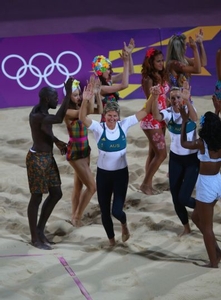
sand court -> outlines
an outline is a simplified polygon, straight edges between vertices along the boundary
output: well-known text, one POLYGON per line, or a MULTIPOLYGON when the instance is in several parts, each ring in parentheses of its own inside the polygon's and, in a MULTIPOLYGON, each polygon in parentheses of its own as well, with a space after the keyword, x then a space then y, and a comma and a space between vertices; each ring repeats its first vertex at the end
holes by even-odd
MULTIPOLYGON (((1 299, 35 299, 79 299, 108 300, 112 299, 129 300, 151 300, 220 299, 221 288, 220 283, 221 269, 209 269, 201 267, 208 259, 201 234, 191 221, 192 232, 189 236, 178 237, 182 230, 182 226, 174 210, 168 186, 168 156, 154 177, 154 186, 158 191, 158 195, 146 196, 138 190, 144 174, 144 167, 146 159, 148 141, 138 124, 129 129, 127 155, 129 167, 130 179, 125 207, 131 236, 127 243, 121 243, 121 231, 120 224, 114 219, 117 244, 114 248, 109 248, 107 238, 101 223, 100 212, 95 194, 85 211, 83 220, 84 226, 76 229, 66 221, 70 219, 71 205, 71 195, 73 183, 73 170, 55 147, 54 151, 55 157, 59 167, 62 181, 63 197, 56 206, 46 226, 46 235, 56 243, 51 251, 41 250, 31 246, 27 215, 27 207, 30 196, 27 179, 25 161, 26 154, 31 145, 31 140, 28 117, 31 107, 0 109, 0 125, 2 129, 0 135, 0 158, 1 162, 0 183, 0 224, 1 228, 0 251, 0 291, 1 299)), ((143 105, 144 100, 120 100, 121 112, 121 118, 134 113, 143 105)), ((212 103, 209 96, 193 98, 199 117, 205 112, 213 109, 212 103)), ((221 206, 219 201, 214 210, 214 229, 219 245, 221 241, 221 206)), ((93 136, 89 134, 91 149, 91 169, 95 175, 96 169, 97 150, 93 136)), ((67 141, 68 137, 65 124, 54 125, 54 133, 62 140, 67 141)), ((166 138, 169 149, 169 136, 167 132, 166 138)))

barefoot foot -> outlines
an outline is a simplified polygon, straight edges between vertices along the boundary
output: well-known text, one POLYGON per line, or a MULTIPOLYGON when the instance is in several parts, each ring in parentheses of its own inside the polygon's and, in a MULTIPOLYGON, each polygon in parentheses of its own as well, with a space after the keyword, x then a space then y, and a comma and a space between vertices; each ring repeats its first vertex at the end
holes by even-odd
POLYGON ((48 250, 52 250, 52 247, 47 244, 45 244, 40 241, 34 241, 36 242, 31 242, 31 245, 39 249, 48 250))
POLYGON ((191 233, 191 230, 189 224, 185 224, 184 226, 184 230, 180 235, 179 233, 179 237, 181 237, 185 235, 187 235, 191 233))
POLYGON ((142 184, 140 187, 140 189, 144 194, 149 195, 153 195, 157 194, 157 191, 151 186, 145 185, 147 184, 142 184))
POLYGON ((72 218, 71 222, 73 225, 74 226, 78 228, 83 226, 83 224, 80 218, 72 218))
POLYGON ((109 238, 109 243, 111 247, 115 246, 116 244, 115 238, 111 238, 110 240, 109 238))
POLYGON ((38 235, 40 242, 44 243, 42 244, 54 245, 55 243, 51 241, 49 241, 45 235, 43 235, 45 234, 39 231, 38 234, 38 235))
POLYGON ((209 264, 202 265, 202 267, 211 268, 218 268, 218 264, 214 264, 208 263, 209 264))
POLYGON ((221 253, 220 249, 217 249, 216 252, 217 262, 216 260, 217 265, 220 263, 221 259, 221 253))
POLYGON ((125 242, 130 238, 130 234, 127 226, 127 223, 123 224, 122 225, 122 241, 125 242))

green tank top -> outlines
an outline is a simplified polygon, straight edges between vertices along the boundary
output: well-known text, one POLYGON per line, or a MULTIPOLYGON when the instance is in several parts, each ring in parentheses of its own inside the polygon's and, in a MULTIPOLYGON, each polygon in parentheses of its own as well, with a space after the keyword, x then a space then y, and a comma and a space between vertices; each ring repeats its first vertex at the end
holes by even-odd
MULTIPOLYGON (((181 128, 182 124, 178 124, 173 121, 173 118, 171 118, 167 125, 168 130, 172 133, 177 134, 181 134, 181 128)), ((186 133, 188 133, 195 130, 196 128, 196 123, 191 120, 189 120, 186 125, 186 133)))
POLYGON ((114 152, 122 150, 126 148, 127 142, 126 137, 121 127, 118 122, 118 128, 119 126, 120 133, 119 137, 115 140, 108 140, 106 136, 106 129, 104 124, 103 122, 103 126, 104 130, 101 137, 98 142, 97 144, 98 148, 99 149, 106 152, 114 152))

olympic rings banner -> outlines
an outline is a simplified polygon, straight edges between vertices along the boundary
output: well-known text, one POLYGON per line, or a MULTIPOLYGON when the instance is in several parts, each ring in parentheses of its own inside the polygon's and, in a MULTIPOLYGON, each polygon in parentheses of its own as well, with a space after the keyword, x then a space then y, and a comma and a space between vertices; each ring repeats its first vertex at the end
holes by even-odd
MULTIPOLYGON (((130 83, 129 87, 120 93, 121 99, 144 99, 144 94, 140 86, 141 80, 141 65, 145 55, 146 51, 149 47, 155 47, 161 50, 166 56, 166 48, 170 37, 176 33, 183 33, 194 38, 196 33, 202 28, 204 33, 204 46, 207 54, 208 62, 206 67, 202 69, 202 73, 191 77, 192 95, 196 96, 213 94, 216 80, 216 70, 215 63, 216 51, 221 46, 220 42, 221 38, 221 26, 199 26, 201 27, 189 28, 143 29, 137 30, 98 32, 71 34, 5 38, 0 39, 0 59, 1 63, 0 86, 0 108, 16 107, 23 106, 32 106, 38 103, 38 93, 41 88, 45 86, 50 86, 56 88, 59 94, 59 103, 62 100, 64 83, 70 76, 80 80, 82 88, 85 85, 91 73, 91 63, 95 55, 103 55, 107 57, 112 61, 113 69, 115 73, 122 72, 122 61, 119 54, 123 46, 124 40, 127 44, 131 38, 134 38, 136 46, 133 53, 133 58, 135 70, 135 74, 130 76, 130 83)), ((192 56, 191 49, 187 49, 187 56, 192 56)))

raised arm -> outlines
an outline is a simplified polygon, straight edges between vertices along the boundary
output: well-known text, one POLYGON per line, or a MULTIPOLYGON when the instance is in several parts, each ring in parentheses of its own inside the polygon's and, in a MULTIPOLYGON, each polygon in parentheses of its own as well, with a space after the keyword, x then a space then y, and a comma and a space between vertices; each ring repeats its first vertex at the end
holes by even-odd
POLYGON ((101 92, 101 83, 98 77, 95 77, 95 76, 93 73, 90 77, 89 84, 91 84, 91 88, 93 89, 93 95, 91 99, 89 100, 88 113, 89 114, 102 114, 103 112, 103 108, 101 92))
MULTIPOLYGON (((158 102, 159 92, 158 95, 154 100, 153 98, 151 110, 152 112, 153 118, 159 121, 162 121, 163 120, 163 116, 160 112, 158 106, 158 102)), ((152 90, 152 89, 155 87, 151 88, 151 92, 152 90)))
POLYGON ((157 101, 160 93, 159 87, 157 86, 153 86, 151 90, 151 93, 144 106, 141 110, 136 113, 136 118, 137 116, 138 121, 142 120, 147 114, 151 112, 152 108, 152 106, 153 102, 157 101))
POLYGON ((126 52, 123 48, 121 55, 121 57, 123 61, 123 68, 122 79, 121 83, 116 84, 118 83, 111 85, 113 86, 103 85, 101 87, 101 94, 107 94, 117 92, 122 90, 128 87, 129 81, 129 56, 128 52, 126 52))
POLYGON ((124 50, 128 52, 129 54, 129 75, 134 74, 134 68, 132 56, 132 52, 135 47, 135 42, 133 38, 131 38, 128 45, 126 45, 125 41, 124 44, 124 50))
POLYGON ((65 84, 66 95, 65 96, 60 107, 55 115, 51 114, 46 115, 43 120, 42 123, 43 127, 44 125, 45 124, 55 124, 62 123, 67 111, 71 95, 72 90, 72 86, 73 78, 69 78, 65 84))
POLYGON ((100 91, 95 94, 96 103, 96 107, 94 107, 94 113, 97 114, 103 114, 103 110, 102 97, 100 93, 100 91))
MULTIPOLYGON (((48 109, 57 107, 55 105, 55 104, 57 100, 57 93, 50 94, 44 98, 39 100, 44 101, 43 105, 45 105, 45 109, 39 114, 38 115, 39 120, 38 121, 39 124, 42 132, 46 135, 45 140, 46 141, 47 139, 49 143, 54 142, 59 149, 60 149, 62 155, 66 153, 66 148, 67 144, 66 143, 59 140, 53 133, 52 126, 53 124, 62 123, 64 117, 66 113, 70 99, 72 84, 73 79, 69 78, 67 82, 65 84, 66 90, 67 92, 65 97, 61 106, 56 114, 57 115, 50 114, 48 113, 48 109), (52 105, 53 102, 53 107, 52 105)), ((39 127, 38 130, 36 131, 39 131, 39 127)), ((34 134, 37 135, 37 133, 34 134)))
POLYGON ((198 46, 199 50, 200 60, 202 68, 203 67, 207 65, 207 57, 203 43, 203 33, 202 29, 200 29, 198 34, 196 36, 196 42, 198 46))
POLYGON ((62 123, 65 116, 66 112, 68 108, 69 103, 72 91, 72 86, 73 78, 69 78, 65 84, 64 84, 65 86, 66 94, 59 109, 58 110, 55 116, 57 118, 57 122, 54 123, 62 123))
POLYGON ((191 87, 189 87, 189 85, 187 81, 184 84, 184 86, 182 90, 181 91, 181 96, 183 100, 183 104, 186 105, 189 113, 189 117, 192 121, 196 122, 198 119, 198 117, 196 111, 193 106, 191 102, 189 101, 190 97, 191 87))
POLYGON ((201 73, 201 63, 199 54, 198 49, 196 43, 192 38, 193 37, 189 37, 189 45, 190 47, 193 51, 193 58, 191 59, 187 57, 186 58, 189 64, 190 65, 185 65, 180 63, 180 64, 181 65, 177 64, 177 67, 180 67, 182 72, 186 73, 190 73, 197 74, 201 73))
POLYGON ((186 126, 186 125, 189 120, 189 111, 186 111, 186 107, 181 105, 180 108, 179 108, 182 119, 181 133, 181 137, 180 139, 181 145, 183 148, 192 149, 201 149, 202 145, 202 141, 201 139, 197 139, 193 141, 187 141, 186 126))
POLYGON ((87 128, 88 127, 91 125, 92 121, 87 115, 88 111, 88 107, 89 101, 93 96, 93 88, 89 83, 85 88, 84 86, 83 94, 83 98, 81 107, 79 113, 79 118, 87 128))
MULTIPOLYGON (((129 54, 129 75, 134 74, 134 69, 132 56, 132 52, 135 47, 135 43, 133 38, 131 38, 128 45, 127 46, 125 42, 124 41, 124 45, 123 49, 129 54)), ((117 83, 122 80, 123 73, 119 73, 115 75, 112 75, 112 81, 113 83, 117 83)), ((121 54, 120 56, 122 57, 121 54)))
POLYGON ((60 150, 62 155, 66 153, 66 143, 61 141, 55 136, 54 136, 51 125, 53 124, 62 123, 63 120, 65 116, 69 103, 72 89, 72 85, 73 79, 69 78, 65 84, 66 94, 66 95, 61 105, 56 114, 57 115, 52 115, 48 114, 44 116, 41 126, 41 130, 45 132, 48 136, 56 145, 60 150))

